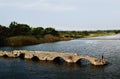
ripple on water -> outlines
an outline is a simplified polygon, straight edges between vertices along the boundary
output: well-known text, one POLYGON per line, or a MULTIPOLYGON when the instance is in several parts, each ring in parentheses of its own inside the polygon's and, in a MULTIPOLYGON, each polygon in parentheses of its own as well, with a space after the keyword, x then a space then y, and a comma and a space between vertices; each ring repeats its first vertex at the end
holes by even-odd
POLYGON ((119 79, 120 77, 120 70, 119 72, 120 66, 120 40, 87 40, 79 39, 77 40, 65 41, 50 43, 41 44, 29 46, 17 47, 0 47, 0 50, 14 50, 18 49, 23 50, 37 50, 44 51, 63 52, 75 52, 79 54, 80 55, 88 55, 98 57, 100 57, 103 53, 106 59, 107 58, 110 63, 111 64, 105 65, 107 66, 98 67, 90 65, 82 65, 72 64, 74 65, 68 64, 57 64, 50 62, 41 62, 43 61, 37 62, 32 61, 26 60, 28 61, 19 59, 0 58, 0 79, 21 79, 21 78, 24 79, 28 78, 29 79, 119 79))

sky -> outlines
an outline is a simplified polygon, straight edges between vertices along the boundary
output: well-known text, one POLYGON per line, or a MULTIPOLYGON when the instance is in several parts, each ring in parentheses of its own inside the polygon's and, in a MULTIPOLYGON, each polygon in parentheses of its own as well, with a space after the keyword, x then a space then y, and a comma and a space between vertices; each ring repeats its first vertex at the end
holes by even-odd
POLYGON ((44 28, 48 27, 52 27, 58 30, 105 30, 116 29, 120 29, 120 0, 0 0, 0 24, 2 25, 9 26, 9 24, 13 21, 15 21, 19 23, 22 23, 30 25, 32 27, 44 27, 44 28))

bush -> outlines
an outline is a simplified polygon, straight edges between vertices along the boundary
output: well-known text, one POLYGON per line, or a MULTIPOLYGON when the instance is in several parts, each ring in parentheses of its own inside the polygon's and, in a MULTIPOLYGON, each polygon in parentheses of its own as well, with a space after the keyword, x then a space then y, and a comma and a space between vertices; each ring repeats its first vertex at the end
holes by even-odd
POLYGON ((30 45, 39 43, 39 40, 36 38, 32 36, 16 36, 12 37, 7 38, 7 40, 6 41, 8 46, 17 46, 30 45))
POLYGON ((44 42, 55 42, 60 40, 59 37, 54 36, 50 34, 46 35, 45 35, 43 39, 44 39, 44 42))

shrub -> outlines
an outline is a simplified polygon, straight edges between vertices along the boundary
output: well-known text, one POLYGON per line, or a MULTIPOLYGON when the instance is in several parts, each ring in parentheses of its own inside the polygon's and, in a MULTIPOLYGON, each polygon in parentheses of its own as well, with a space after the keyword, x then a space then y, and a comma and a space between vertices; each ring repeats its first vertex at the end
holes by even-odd
POLYGON ((50 34, 46 35, 45 35, 43 39, 44 39, 44 42, 55 42, 60 40, 59 37, 54 36, 50 34))
POLYGON ((32 36, 13 36, 15 37, 11 37, 7 38, 6 42, 8 46, 17 46, 30 45, 39 43, 39 40, 36 38, 32 36))

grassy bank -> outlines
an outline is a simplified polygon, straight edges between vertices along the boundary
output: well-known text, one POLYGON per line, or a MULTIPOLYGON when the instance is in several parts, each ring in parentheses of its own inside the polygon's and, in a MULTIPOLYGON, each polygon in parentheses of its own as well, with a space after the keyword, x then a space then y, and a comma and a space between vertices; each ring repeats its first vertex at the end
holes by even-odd
POLYGON ((88 31, 57 31, 56 29, 49 27, 45 28, 41 27, 36 27, 32 28, 34 27, 27 25, 29 24, 22 24, 15 22, 11 22, 9 26, 8 27, 1 25, 0 26, 0 46, 21 46, 30 45, 43 43, 50 42, 64 41, 72 39, 80 38, 84 38, 95 37, 99 36, 112 35, 120 33, 120 30, 104 30, 88 31))
POLYGON ((54 36, 50 34, 45 35, 44 37, 40 38, 33 36, 12 36, 5 39, 7 40, 4 40, 5 47, 6 46, 20 46, 31 45, 44 43, 53 42, 61 41, 65 41, 78 38, 85 38, 94 37, 103 36, 112 35, 116 34, 112 32, 108 33, 90 33, 86 35, 84 34, 66 32, 67 33, 62 34, 64 33, 60 33, 60 36, 54 36))
POLYGON ((14 37, 10 37, 6 39, 6 45, 9 46, 17 46, 30 45, 39 43, 39 40, 36 38, 32 36, 12 36, 14 37))
POLYGON ((64 37, 67 37, 75 39, 78 38, 85 38, 94 37, 103 36, 112 35, 119 34, 115 32, 117 31, 109 30, 104 30, 106 31, 102 30, 100 31, 60 31, 60 35, 64 37))
POLYGON ((86 38, 93 37, 104 36, 109 35, 113 35, 116 33, 98 33, 100 34, 96 33, 98 34, 92 33, 91 33, 87 35, 82 36, 81 34, 77 34, 73 36, 72 34, 72 36, 68 35, 67 32, 66 34, 61 34, 60 34, 59 38, 58 36, 54 36, 50 34, 43 36, 45 37, 40 38, 33 36, 13 36, 9 37, 4 40, 4 45, 7 46, 20 46, 31 45, 45 43, 51 42, 64 41, 70 40, 74 38, 74 39, 79 38, 86 38), (67 33, 67 35, 68 36, 64 36, 66 35, 67 33))
POLYGON ((63 37, 65 38, 62 37, 56 37, 52 35, 46 35, 42 38, 37 38, 33 36, 15 36, 7 38, 6 37, 5 44, 7 46, 20 46, 31 45, 43 43, 52 42, 62 41, 71 40, 68 38, 63 37))

